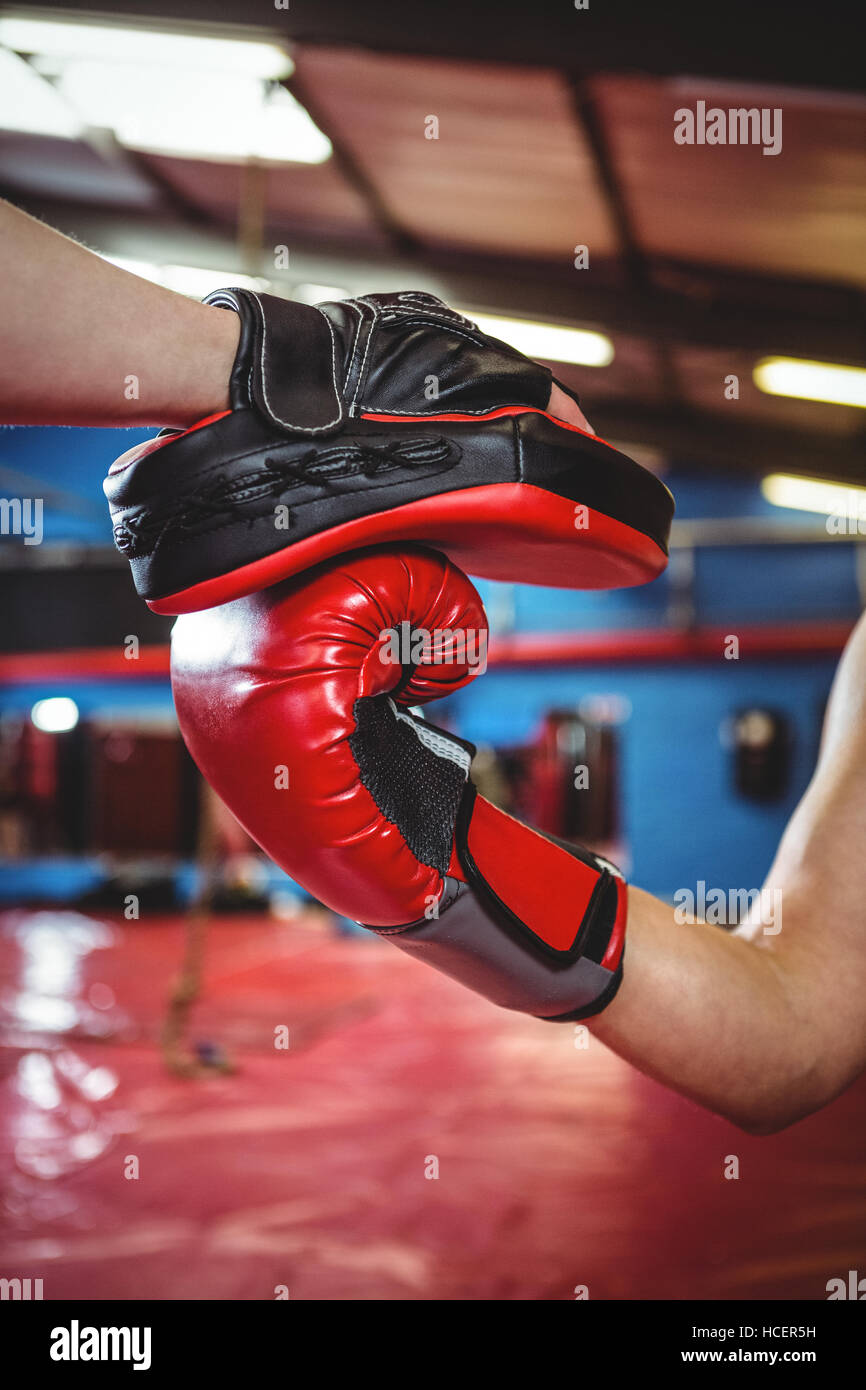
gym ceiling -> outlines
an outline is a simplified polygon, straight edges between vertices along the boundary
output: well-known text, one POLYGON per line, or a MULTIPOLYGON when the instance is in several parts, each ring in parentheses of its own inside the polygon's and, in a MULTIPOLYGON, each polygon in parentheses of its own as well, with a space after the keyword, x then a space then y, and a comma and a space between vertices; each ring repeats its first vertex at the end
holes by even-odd
MULTIPOLYGON (((134 0, 109 7, 112 19, 129 16, 149 25, 199 25, 212 34, 229 25, 287 43, 294 69, 283 81, 331 143, 332 154, 320 163, 239 164, 135 150, 96 128, 67 140, 23 131, 0 131, 0 194, 106 253, 128 261, 243 270, 286 294, 309 284, 364 290, 411 287, 430 288, 465 309, 596 330, 612 340, 614 357, 606 367, 556 366, 581 392, 598 433, 638 452, 712 471, 759 476, 775 471, 863 482, 864 409, 763 393, 753 382, 754 365, 770 355, 864 367, 864 289, 866 285, 866 75, 855 9, 813 5, 664 5, 618 0, 511 5, 430 0, 395 3, 312 0, 253 4, 134 0), (783 148, 773 157, 754 145, 677 145, 673 112, 704 100, 708 106, 783 109, 783 148), (273 247, 288 246, 289 267, 275 268, 273 247), (586 246, 589 268, 575 269, 575 247, 586 246), (424 138, 429 116, 438 119, 438 139, 424 138), (739 399, 726 398, 725 382, 738 378, 739 399)), ((51 6, 54 18, 94 13, 70 3, 51 6)), ((16 4, 16 14, 46 15, 45 9, 16 4)))

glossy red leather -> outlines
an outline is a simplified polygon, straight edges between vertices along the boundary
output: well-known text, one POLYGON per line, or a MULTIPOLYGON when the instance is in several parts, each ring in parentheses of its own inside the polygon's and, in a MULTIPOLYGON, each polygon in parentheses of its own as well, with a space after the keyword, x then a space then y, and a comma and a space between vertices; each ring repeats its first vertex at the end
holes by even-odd
MULTIPOLYGON (((401 668, 379 660, 384 634, 407 619, 415 629, 487 631, 483 606, 471 582, 440 554, 421 550, 365 551, 234 603, 178 618, 172 640, 172 681, 183 736, 200 769, 252 836, 280 866, 324 903, 344 915, 375 925, 399 925, 420 918, 441 887, 438 872, 417 860, 394 825, 385 820, 360 778, 347 740, 355 728, 354 703, 361 696, 385 693, 401 679, 401 668)), ((475 672, 464 661, 423 666, 395 699, 402 706, 417 705, 466 685, 475 672)))

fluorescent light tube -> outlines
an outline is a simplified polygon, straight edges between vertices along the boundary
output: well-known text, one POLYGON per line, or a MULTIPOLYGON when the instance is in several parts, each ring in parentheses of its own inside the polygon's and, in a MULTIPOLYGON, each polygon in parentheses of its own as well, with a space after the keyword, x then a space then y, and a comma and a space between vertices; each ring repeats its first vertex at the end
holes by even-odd
POLYGON ((866 407, 866 370, 822 362, 780 357, 767 357, 758 362, 753 371, 753 379, 758 388, 769 394, 858 407, 866 407))
POLYGON ((761 491, 766 500, 777 506, 866 521, 866 488, 814 478, 783 474, 771 474, 764 478, 761 485, 761 491))
POLYGON ((23 60, 15 54, 0 48, 0 129, 21 131, 62 138, 77 138, 82 132, 82 122, 65 100, 23 60))
POLYGON ((136 27, 122 24, 103 25, 81 21, 66 21, 0 14, 0 43, 20 53, 49 56, 63 59, 84 58, 108 63, 127 62, 173 67, 185 71, 194 69, 262 79, 281 79, 293 71, 292 59, 279 44, 260 40, 219 37, 136 27))
POLYGON ((233 286, 266 292, 271 286, 271 282, 263 277, 253 277, 234 270, 223 270, 183 265, 167 264, 163 265, 131 258, 104 254, 103 259, 117 267, 179 293, 198 299, 217 289, 233 286))
POLYGON ((171 68, 76 60, 65 65, 57 81, 58 90, 90 126, 111 128, 121 144, 140 150, 203 159, 244 161, 251 157, 274 162, 320 163, 330 157, 331 145, 299 103, 283 87, 268 87, 257 79, 211 72, 184 72, 171 68))
POLYGON ((549 324, 477 313, 467 310, 463 310, 483 331, 508 343, 531 358, 585 366, 601 367, 609 365, 615 356, 612 341, 604 335, 596 332, 549 324))

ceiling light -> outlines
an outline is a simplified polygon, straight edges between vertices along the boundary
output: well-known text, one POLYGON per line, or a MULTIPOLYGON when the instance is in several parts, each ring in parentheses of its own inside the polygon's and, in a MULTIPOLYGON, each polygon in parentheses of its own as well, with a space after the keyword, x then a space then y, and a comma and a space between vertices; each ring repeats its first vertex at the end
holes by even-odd
POLYGON ((309 282, 296 286, 292 291, 292 298, 305 304, 314 305, 321 302, 337 301, 349 297, 349 291, 343 287, 309 282))
MULTIPOLYGON (((275 163, 322 163, 330 157, 333 147, 302 106, 280 82, 294 71, 291 59, 279 43, 114 25, 56 21, 0 14, 0 44, 31 57, 30 74, 36 69, 47 79, 41 100, 65 103, 78 135, 85 126, 110 129, 121 144, 146 152, 225 161, 245 161, 252 158, 275 163)), ((28 118, 36 97, 14 103, 24 111, 13 124, 16 129, 43 129, 28 118)), ((10 96, 3 105, 14 106, 10 96)))
POLYGON ((121 269, 158 284, 162 283, 160 267, 153 263, 137 259, 103 254, 101 258, 121 269))
POLYGON ((284 88, 266 84, 254 78, 213 72, 186 72, 170 67, 76 60, 66 64, 56 81, 58 91, 91 127, 110 127, 121 144, 143 151, 204 159, 244 161, 252 157, 275 162, 321 163, 330 156, 332 147, 301 105, 284 88))
POLYGON ((773 474, 764 478, 761 484, 761 491, 766 500, 777 506, 859 520, 866 520, 866 488, 827 481, 822 479, 783 474, 773 474))
POLYGON ((224 270, 173 264, 160 265, 155 263, 125 257, 105 255, 103 259, 117 267, 174 291, 196 299, 201 299, 214 290, 232 286, 249 289, 261 292, 270 289, 272 282, 262 277, 255 277, 239 273, 235 270, 224 270))
POLYGON ((68 697, 50 697, 38 701, 32 706, 31 719, 36 728, 45 732, 63 732, 71 730, 77 725, 79 718, 79 710, 75 701, 68 697))
POLYGON ((166 288, 197 299, 202 299, 209 293, 229 286, 249 289, 259 292, 267 291, 270 287, 270 281, 262 277, 254 277, 230 271, 180 265, 165 265, 160 268, 162 277, 161 282, 166 288))
POLYGON ((753 371, 753 378, 758 389, 770 394, 851 406, 866 407, 866 370, 822 362, 780 357, 767 357, 758 362, 753 371))
POLYGON ((85 58, 113 64, 120 62, 174 67, 186 72, 194 69, 262 79, 280 79, 291 74, 293 67, 290 57, 279 44, 260 40, 217 37, 144 28, 127 25, 104 25, 78 21, 61 21, 10 15, 0 16, 0 43, 20 53, 50 56, 64 59, 85 58))
POLYGON ((548 324, 463 311, 485 332, 508 343, 531 358, 586 366, 601 367, 609 365, 615 356, 612 341, 601 333, 548 324))
POLYGON ((22 59, 13 53, 0 48, 0 128, 63 138, 77 138, 82 132, 82 122, 67 102, 22 59))

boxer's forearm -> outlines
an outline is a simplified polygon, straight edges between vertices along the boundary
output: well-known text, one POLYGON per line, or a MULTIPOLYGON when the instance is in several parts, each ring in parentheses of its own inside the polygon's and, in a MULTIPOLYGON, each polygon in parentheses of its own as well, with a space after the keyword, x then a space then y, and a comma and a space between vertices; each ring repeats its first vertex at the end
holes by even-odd
MULTIPOLYGON (((113 266, 81 245, 0 199, 0 252, 4 311, 0 323, 0 423, 111 426, 188 425, 228 407, 228 383, 238 341, 239 324, 237 316, 196 302, 113 266)), ((553 414, 584 429, 591 429, 578 405, 553 384, 548 408, 553 414)))
POLYGON ((629 890, 629 919, 623 983, 613 1003, 589 1025, 600 1039, 645 1073, 750 1130, 772 1129, 790 1122, 827 1098, 816 1094, 809 1040, 797 1025, 777 953, 761 949, 715 925, 676 922, 673 907, 632 886, 629 890))
POLYGON ((238 338, 238 317, 194 302, 115 266, 0 199, 0 248, 2 252, 3 312, 0 322, 0 423, 87 425, 186 425, 228 406, 227 386, 238 338))
POLYGON ((866 756, 866 616, 853 632, 839 668, 827 712, 821 755, 815 774, 786 830, 764 887, 765 901, 778 903, 770 933, 758 918, 731 934, 716 926, 677 924, 672 907, 631 888, 624 980, 616 999, 591 1025, 599 1037, 642 1070, 749 1129, 765 1132, 789 1124, 823 1105, 845 1088, 866 1066, 866 756))

